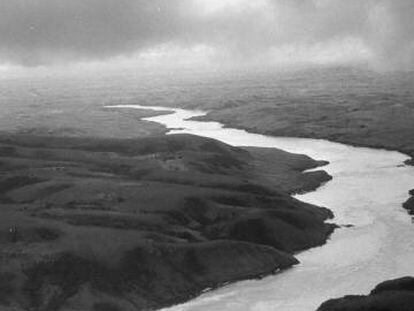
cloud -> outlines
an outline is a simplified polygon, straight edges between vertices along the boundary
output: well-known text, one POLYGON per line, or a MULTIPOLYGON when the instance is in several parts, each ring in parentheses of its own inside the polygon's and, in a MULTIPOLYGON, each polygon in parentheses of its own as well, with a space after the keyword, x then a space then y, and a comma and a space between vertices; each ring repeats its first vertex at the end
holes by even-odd
POLYGON ((376 51, 376 56, 375 60, 378 66, 401 69, 414 69, 414 2, 407 0, 392 0, 387 1, 379 1, 373 5, 369 13, 368 29, 364 35, 365 42, 370 46, 372 50, 376 51))
POLYGON ((179 1, 112 0, 0 0, 0 53, 14 61, 30 64, 42 63, 60 59, 89 58, 98 58, 111 56, 144 48, 168 39, 180 24, 179 1))
POLYGON ((0 63, 9 62, 29 66, 44 64, 102 60, 113 57, 148 53, 160 47, 174 46, 176 55, 176 48, 191 49, 200 45, 216 50, 214 62, 274 62, 274 57, 295 63, 296 59, 306 63, 306 51, 310 51, 308 62, 323 62, 323 59, 349 62, 368 60, 385 67, 398 68, 413 66, 414 28, 413 24, 414 4, 411 0, 227 0, 0 0, 0 63))

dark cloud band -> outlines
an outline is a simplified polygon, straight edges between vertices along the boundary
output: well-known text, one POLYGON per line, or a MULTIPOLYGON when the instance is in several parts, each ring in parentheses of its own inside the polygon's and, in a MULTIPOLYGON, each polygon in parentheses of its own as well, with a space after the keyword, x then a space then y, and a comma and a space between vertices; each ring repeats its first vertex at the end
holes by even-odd
POLYGON ((231 53, 247 57, 258 55, 272 48, 294 44, 311 44, 350 37, 360 38, 373 51, 378 60, 394 65, 406 66, 413 63, 414 42, 413 38, 414 24, 412 17, 414 12, 414 2, 410 0, 258 0, 254 2, 243 0, 229 0, 229 4, 216 7, 203 3, 216 0, 0 0, 0 62, 11 62, 27 65, 33 65, 82 60, 93 60, 137 52, 165 43, 173 43, 185 46, 200 44, 215 46, 219 49, 225 49, 231 53))

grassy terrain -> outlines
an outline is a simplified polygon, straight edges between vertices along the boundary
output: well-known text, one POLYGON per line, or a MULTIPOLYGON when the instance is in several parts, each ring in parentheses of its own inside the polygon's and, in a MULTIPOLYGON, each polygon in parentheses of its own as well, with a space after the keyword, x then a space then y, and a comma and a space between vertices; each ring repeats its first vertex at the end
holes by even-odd
POLYGON ((290 197, 288 193, 314 188, 330 178, 326 173, 316 172, 303 174, 303 170, 323 164, 302 155, 294 155, 278 150, 234 148, 214 140, 188 135, 156 136, 133 139, 97 139, 4 134, 0 136, 0 310, 83 310, 102 311, 152 309, 184 301, 208 289, 233 281, 266 275, 291 266, 297 263, 292 253, 324 243, 335 226, 323 223, 331 214, 328 210, 300 202, 290 197))
MULTIPOLYGON (((139 138, 165 133, 164 127, 139 119, 157 113, 141 110, 109 110, 102 107, 107 104, 141 104, 204 109, 211 111, 204 119, 221 121, 226 125, 264 134, 321 138, 358 145, 399 150, 414 156, 414 76, 410 73, 393 73, 381 74, 349 68, 327 68, 297 72, 196 75, 168 74, 164 77, 148 77, 142 73, 88 79, 84 76, 73 79, 61 78, 6 80, 0 84, 0 130, 24 134, 15 136, 1 135, 0 152, 0 226, 1 260, 0 309, 51 310, 135 310, 139 306, 152 308, 185 300, 206 288, 218 286, 224 282, 263 275, 295 263, 292 252, 322 243, 331 229, 322 224, 329 212, 293 200, 285 194, 313 189, 330 178, 323 171, 307 173, 301 171, 320 164, 308 158, 275 150, 245 148, 247 153, 213 141, 182 136, 163 138, 139 138), (43 135, 55 136, 131 138, 131 140, 47 138, 43 135)), ((404 206, 411 211, 412 197, 404 206)), ((357 301, 377 300, 378 296, 357 301)))
POLYGON ((9 79, 2 79, 0 85, 0 130, 42 135, 117 137, 121 138, 146 136, 164 131, 162 126, 139 119, 155 112, 119 110, 115 112, 101 107, 105 105, 132 104, 195 108, 211 111, 206 118, 223 122, 228 126, 247 129, 252 132, 283 136, 322 138, 351 144, 399 150, 414 156, 414 72, 396 72, 380 73, 361 68, 334 67, 330 68, 311 68, 299 70, 259 72, 251 71, 246 72, 178 73, 171 72, 153 74, 142 72, 107 73, 97 76, 84 75, 80 76, 9 79))
POLYGON ((410 277, 404 277, 406 278, 397 279, 384 282, 376 286, 376 288, 367 296, 347 296, 338 299, 334 299, 324 303, 319 307, 318 311, 397 311, 409 311, 413 310, 414 302, 414 278, 410 277))
POLYGON ((97 77, 89 79, 82 75, 76 78, 58 77, 10 79, 0 80, 0 107, 2 111, 0 115, 0 131, 7 132, 12 132, 29 135, 90 137, 117 138, 127 138, 140 137, 163 134, 165 130, 164 126, 140 120, 141 118, 161 114, 148 111, 134 111, 134 113, 121 111, 114 114, 112 110, 104 108, 105 104, 111 104, 128 99, 133 88, 126 89, 121 85, 125 82, 119 77, 113 76, 101 79, 97 77), (116 86, 111 85, 111 81, 119 82, 116 86))
POLYGON ((246 129, 252 132, 283 136, 321 138, 358 145, 399 150, 414 156, 414 74, 410 72, 399 72, 379 73, 363 69, 341 67, 337 68, 314 68, 287 71, 253 72, 179 73, 151 74, 143 72, 107 73, 101 76, 53 77, 18 79, 2 79, 0 85, 0 130, 39 135, 82 136, 130 138, 162 133, 166 130, 160 125, 139 120, 154 113, 148 111, 114 110, 104 109, 103 105, 126 104, 196 108, 211 111, 205 119, 221 121, 228 126, 246 129))
MULTIPOLYGON (((211 112, 207 115, 198 119, 219 121, 229 127, 246 129, 250 132, 280 136, 319 138, 355 145, 398 150, 414 157, 414 75, 410 73, 379 73, 349 68, 328 68, 326 69, 312 69, 295 72, 267 73, 233 76, 222 82, 223 90, 217 87, 217 98, 211 99, 211 95, 192 103, 177 103, 181 106, 202 108, 211 112)), ((211 83, 211 93, 215 85, 211 83)))

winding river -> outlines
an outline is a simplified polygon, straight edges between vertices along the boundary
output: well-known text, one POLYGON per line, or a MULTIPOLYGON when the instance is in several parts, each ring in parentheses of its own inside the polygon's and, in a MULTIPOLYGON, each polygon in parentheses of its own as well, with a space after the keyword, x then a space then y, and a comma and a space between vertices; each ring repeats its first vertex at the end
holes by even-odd
POLYGON ((408 190, 414 187, 414 167, 401 165, 409 157, 398 152, 367 148, 354 147, 324 140, 295 138, 275 137, 249 133, 243 130, 224 128, 222 124, 215 122, 204 122, 187 120, 192 117, 205 115, 204 111, 194 111, 179 109, 133 105, 117 105, 109 108, 126 109, 150 109, 160 111, 170 111, 172 113, 144 119, 162 124, 171 129, 169 133, 188 133, 213 138, 234 146, 251 146, 277 148, 296 153, 306 154, 315 159, 327 160, 331 163, 324 168, 334 179, 315 191, 295 196, 300 200, 330 208, 335 214, 334 222, 341 224, 351 224, 355 226, 336 230, 326 245, 296 254, 301 264, 282 273, 259 280, 253 280, 238 282, 204 294, 195 299, 184 304, 165 309, 170 311, 227 310, 271 311, 275 310, 288 311, 300 311, 315 310, 324 300, 348 294, 366 294, 378 283, 388 279, 414 274, 414 226, 411 219, 401 205, 408 198, 408 190))

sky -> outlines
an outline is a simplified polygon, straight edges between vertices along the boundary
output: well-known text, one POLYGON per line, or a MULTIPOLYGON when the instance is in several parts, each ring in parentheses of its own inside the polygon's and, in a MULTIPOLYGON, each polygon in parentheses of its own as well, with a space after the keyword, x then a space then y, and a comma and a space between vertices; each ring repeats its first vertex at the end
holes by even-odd
POLYGON ((261 66, 265 67, 346 64, 367 64, 378 69, 414 69, 414 0, 408 0, 0 0, 0 73, 8 68, 39 68, 74 66, 79 64, 94 66, 121 66, 140 65, 155 66, 261 66))

